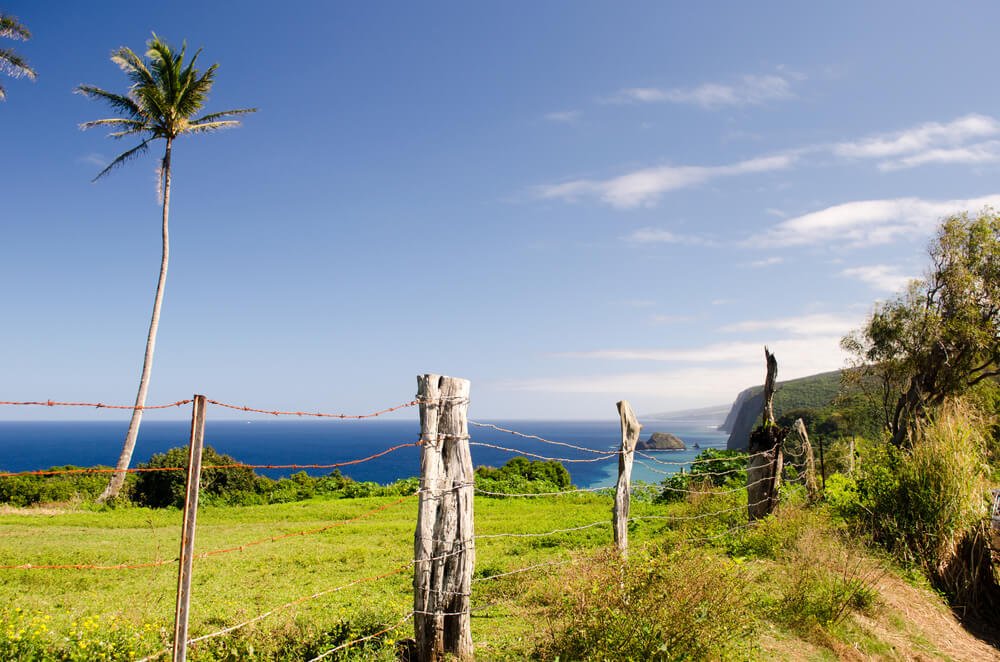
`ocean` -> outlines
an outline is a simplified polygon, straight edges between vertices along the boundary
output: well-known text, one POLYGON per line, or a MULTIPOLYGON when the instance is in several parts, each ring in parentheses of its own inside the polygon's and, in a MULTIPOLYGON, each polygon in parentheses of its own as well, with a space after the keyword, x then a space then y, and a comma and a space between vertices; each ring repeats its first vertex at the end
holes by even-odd
MULTIPOLYGON (((248 464, 330 464, 362 458, 401 443, 417 441, 419 434, 418 420, 253 420, 248 421, 226 420, 207 421, 205 444, 248 464)), ((115 465, 127 425, 127 420, 99 422, 0 422, 0 471, 28 471, 70 464, 80 466, 115 465)), ((479 421, 595 450, 615 450, 620 444, 619 421, 532 421, 479 421)), ((653 432, 672 432, 686 442, 688 450, 649 452, 669 462, 690 462, 703 448, 726 448, 726 434, 716 431, 717 422, 695 419, 649 421, 643 426, 643 440, 653 432)), ((341 468, 342 473, 360 481, 374 481, 382 484, 419 474, 419 449, 407 447, 370 461, 341 468)), ((134 466, 172 447, 187 445, 190 421, 143 421, 133 460, 134 466)), ((523 438, 486 428, 469 427, 472 440, 553 458, 592 459, 594 454, 523 438)), ((585 488, 613 486, 617 476, 617 457, 597 462, 565 462, 575 485, 585 488)), ((680 467, 656 464, 637 456, 632 479, 656 483, 680 467)), ((474 465, 500 466, 517 453, 474 445, 471 450, 474 465)), ((263 470, 264 474, 277 478, 291 471, 263 470)), ((310 470, 314 474, 323 474, 328 470, 310 470)))

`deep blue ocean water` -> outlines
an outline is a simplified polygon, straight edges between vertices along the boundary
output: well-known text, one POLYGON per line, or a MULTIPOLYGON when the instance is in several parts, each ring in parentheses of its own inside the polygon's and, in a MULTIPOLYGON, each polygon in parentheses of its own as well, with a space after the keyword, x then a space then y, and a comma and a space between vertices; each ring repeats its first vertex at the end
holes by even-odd
MULTIPOLYGON (((205 444, 248 464, 331 464, 368 456, 397 444, 416 441, 420 432, 417 420, 301 421, 297 420, 207 421, 205 444)), ((115 465, 127 425, 126 420, 102 422, 0 422, 0 471, 25 471, 69 464, 84 466, 115 465)), ((619 422, 612 421, 483 421, 525 433, 598 450, 614 450, 620 445, 619 422)), ((688 451, 656 451, 656 457, 673 462, 689 462, 701 451, 691 447, 725 448, 726 437, 704 420, 653 421, 644 425, 642 438, 655 431, 672 432, 688 443, 688 451)), ((419 450, 409 446, 372 461, 340 469, 354 479, 386 483, 419 474, 419 450)), ((132 466, 172 447, 187 445, 190 421, 143 421, 132 466)), ((500 445, 549 457, 573 459, 592 458, 592 454, 487 429, 470 427, 472 441, 500 445)), ((617 457, 599 462, 565 463, 575 485, 583 487, 613 486, 617 475, 617 457)), ((471 448, 474 465, 500 466, 515 454, 478 445, 471 448)), ((665 476, 641 465, 643 461, 661 471, 679 468, 654 464, 638 456, 632 479, 659 483, 665 476)), ((291 472, 270 470, 260 472, 275 477, 291 472)), ((313 474, 327 473, 316 469, 313 474)))

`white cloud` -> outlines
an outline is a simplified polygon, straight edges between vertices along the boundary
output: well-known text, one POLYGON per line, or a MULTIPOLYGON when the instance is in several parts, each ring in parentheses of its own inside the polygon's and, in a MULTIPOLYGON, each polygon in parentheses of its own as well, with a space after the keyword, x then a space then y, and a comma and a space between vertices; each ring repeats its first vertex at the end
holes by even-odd
POLYGON ((650 317, 650 321, 656 324, 676 324, 689 322, 694 320, 693 316, 683 315, 654 314, 650 317))
POLYGON ((898 132, 879 135, 857 141, 837 143, 831 147, 833 154, 844 158, 865 159, 886 159, 879 164, 879 170, 887 171, 909 168, 932 163, 977 163, 994 162, 1000 160, 1000 141, 973 142, 986 138, 1000 135, 1000 122, 990 116, 970 114, 947 123, 929 122, 898 132))
POLYGON ((767 258, 753 261, 749 263, 749 266, 753 268, 761 268, 778 264, 784 262, 784 258, 776 256, 772 256, 767 258))
POLYGON ((721 166, 662 166, 642 169, 604 180, 578 179, 559 184, 536 187, 536 195, 543 199, 575 200, 587 196, 596 197, 613 206, 621 208, 631 208, 654 205, 663 193, 675 190, 695 186, 717 178, 782 170, 789 168, 798 159, 795 154, 788 153, 755 158, 721 166))
POLYGON ((748 320, 721 327, 723 332, 742 333, 766 330, 775 330, 784 331, 796 336, 825 335, 833 334, 841 336, 859 325, 864 320, 856 317, 848 317, 826 313, 816 313, 814 314, 765 320, 748 320))
POLYGON ((848 268, 839 273, 843 276, 857 279, 878 290, 892 292, 897 292, 904 288, 912 278, 901 273, 897 267, 886 265, 870 265, 860 267, 848 268))
POLYGON ((89 153, 78 158, 77 162, 102 168, 105 167, 108 163, 107 159, 100 153, 89 153))
MULTIPOLYGON (((663 402, 669 402, 671 408, 730 401, 741 389, 763 382, 764 372, 763 343, 736 343, 691 350, 680 350, 680 354, 690 357, 709 355, 711 359, 704 365, 683 367, 671 370, 594 373, 590 375, 513 380, 502 385, 504 389, 557 393, 584 394, 606 394, 619 398, 655 397, 661 408, 663 402)), ((847 357, 839 347, 840 335, 804 339, 780 340, 767 343, 779 361, 779 379, 790 379, 842 368, 847 357)), ((638 351, 624 357, 630 360, 660 360, 660 354, 678 354, 672 350, 653 351, 652 358, 647 358, 648 351, 638 351)))
POLYGON ((573 110, 569 111, 558 111, 545 114, 544 118, 549 121, 560 123, 572 123, 578 120, 582 113, 577 110, 573 110))
POLYGON ((656 228, 647 227, 638 229, 623 238, 627 241, 638 243, 667 243, 691 245, 711 245, 710 241, 702 237, 691 235, 678 234, 667 230, 656 228))
POLYGON ((759 105, 771 101, 791 99, 795 97, 787 78, 775 75, 745 75, 733 84, 705 83, 692 88, 676 88, 664 89, 648 87, 625 88, 613 97, 611 101, 621 103, 648 103, 665 102, 696 105, 711 110, 729 106, 759 105))
MULTIPOLYGON (((561 353, 554 355, 562 358, 690 363, 762 363, 762 349, 764 342, 741 342, 717 343, 700 347, 683 349, 612 349, 561 353)), ((794 338, 775 341, 766 343, 775 351, 775 347, 781 347, 784 352, 801 360, 808 355, 814 345, 823 345, 835 340, 837 345, 842 334, 838 331, 836 335, 818 335, 806 338, 794 338)))
POLYGON ((890 171, 915 167, 928 164, 980 164, 1000 161, 1000 141, 994 140, 961 147, 930 149, 898 159, 879 163, 878 168, 883 171, 890 171))
POLYGON ((889 243, 899 236, 928 235, 942 218, 961 211, 1000 206, 1000 193, 977 198, 940 201, 908 198, 856 201, 840 204, 783 221, 763 234, 751 238, 747 243, 755 245, 792 246, 825 243, 846 243, 856 246, 889 243))

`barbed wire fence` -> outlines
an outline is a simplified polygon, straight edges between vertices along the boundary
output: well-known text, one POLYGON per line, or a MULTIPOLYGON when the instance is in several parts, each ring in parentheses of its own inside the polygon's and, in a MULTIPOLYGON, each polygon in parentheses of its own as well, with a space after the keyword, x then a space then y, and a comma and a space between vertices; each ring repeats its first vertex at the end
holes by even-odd
MULTIPOLYGON (((472 658, 471 614, 492 605, 472 607, 473 585, 578 562, 570 557, 474 577, 477 541, 552 538, 585 530, 610 528, 616 548, 623 558, 628 554, 628 526, 646 522, 670 526, 724 519, 738 521, 724 530, 684 536, 683 542, 696 543, 721 538, 752 526, 752 520, 737 515, 762 504, 740 504, 692 514, 630 514, 631 495, 653 490, 658 494, 675 493, 686 496, 706 493, 705 487, 692 482, 682 487, 666 485, 631 486, 631 469, 634 461, 653 473, 667 477, 696 467, 699 480, 723 483, 746 469, 736 466, 713 472, 713 462, 749 462, 755 455, 706 458, 687 462, 670 461, 635 448, 640 428, 627 402, 618 403, 622 424, 622 444, 614 451, 595 449, 468 419, 469 381, 430 374, 419 376, 416 399, 366 414, 344 414, 268 409, 231 404, 199 396, 162 405, 147 405, 143 409, 163 409, 193 405, 188 466, 128 468, 125 472, 186 472, 188 482, 179 554, 175 557, 130 563, 59 564, 25 563, 0 565, 2 571, 80 570, 119 571, 178 565, 178 583, 173 644, 141 659, 185 660, 188 648, 243 629, 302 604, 365 584, 413 571, 413 608, 379 631, 341 643, 312 658, 316 661, 400 629, 412 619, 417 660, 439 660, 448 655, 472 658), (245 551, 249 548, 322 533, 366 519, 417 499, 413 558, 386 571, 364 576, 296 598, 241 621, 195 637, 187 636, 192 561, 245 551), (207 551, 194 552, 199 476, 208 469, 334 469, 362 464, 410 447, 420 448, 420 479, 416 491, 328 525, 272 535, 207 551), (325 464, 266 464, 236 463, 200 465, 207 406, 274 416, 362 420, 418 406, 421 426, 418 442, 403 442, 357 459, 325 464), (477 488, 470 448, 486 448, 518 456, 570 464, 618 461, 618 481, 611 485, 544 492, 506 492, 477 488), (558 499, 575 495, 613 496, 612 517, 546 530, 475 534, 474 495, 491 498, 558 499), (550 456, 520 448, 471 439, 468 426, 573 451, 574 457, 550 456)), ((0 478, 113 473, 123 470, 98 467, 1 472, 0 478)), ((0 406, 85 407, 128 410, 133 405, 50 401, 0 401, 0 406)), ((711 489, 713 495, 731 495, 751 490, 756 484, 748 480, 747 485, 711 489)))

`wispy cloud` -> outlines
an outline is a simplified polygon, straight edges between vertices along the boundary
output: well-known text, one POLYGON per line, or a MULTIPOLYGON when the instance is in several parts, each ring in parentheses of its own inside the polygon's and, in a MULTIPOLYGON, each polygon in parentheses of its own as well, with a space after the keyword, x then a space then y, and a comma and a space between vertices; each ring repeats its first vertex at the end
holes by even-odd
POLYGON ((1000 135, 1000 123, 992 117, 978 114, 970 114, 946 123, 928 122, 897 132, 877 135, 857 141, 834 144, 831 149, 835 156, 853 159, 883 159, 879 164, 879 170, 888 171, 909 168, 932 163, 964 163, 975 164, 1000 160, 1000 141, 992 140, 977 142, 1000 135))
POLYGON ((573 123, 580 119, 582 113, 578 110, 569 110, 567 111, 557 111, 548 113, 544 115, 544 118, 549 121, 559 123, 573 123))
POLYGON ((664 193, 694 186, 719 178, 783 170, 788 168, 798 159, 794 153, 785 153, 746 160, 731 164, 718 166, 664 166, 641 169, 605 180, 579 179, 552 185, 539 186, 535 190, 537 197, 544 199, 560 199, 571 201, 586 197, 595 197, 610 205, 620 208, 631 208, 654 205, 664 193))
POLYGON ((889 292, 897 292, 904 288, 912 278, 901 273, 897 267, 879 264, 845 269, 839 273, 843 276, 857 279, 877 290, 889 292))
POLYGON ((732 333, 744 333, 768 330, 783 331, 796 336, 831 335, 829 334, 842 335, 854 328, 861 322, 861 318, 825 313, 816 313, 807 315, 768 319, 769 320, 750 320, 739 322, 722 327, 721 331, 732 333))
MULTIPOLYGON (((729 401, 743 388, 764 382, 763 343, 748 342, 716 345, 686 350, 618 350, 612 355, 602 352, 569 356, 584 358, 603 358, 633 361, 679 361, 682 365, 672 369, 602 373, 596 372, 590 375, 511 380, 501 385, 504 389, 574 394, 608 394, 617 398, 643 396, 654 397, 662 409, 664 401, 674 408, 701 403, 729 401)), ((840 334, 804 339, 779 340, 767 343, 778 358, 782 379, 791 379, 843 367, 846 357, 839 345, 840 334)))
POLYGON ((753 268, 762 268, 779 264, 784 262, 784 258, 776 256, 775 256, 753 261, 747 264, 753 268))
POLYGON ((1000 141, 993 140, 961 147, 929 149, 906 157, 890 161, 885 161, 879 164, 879 169, 883 171, 890 171, 915 167, 928 164, 968 164, 973 165, 1000 161, 1000 141))
POLYGON ((795 97, 788 79, 777 75, 746 75, 732 83, 709 82, 690 88, 676 88, 636 87, 622 89, 609 100, 613 103, 660 103, 664 102, 696 105, 706 109, 713 110, 725 107, 759 105, 772 101, 787 100, 795 97))
POLYGON ((694 320, 694 317, 687 315, 654 314, 650 317, 650 321, 656 324, 666 325, 686 323, 694 320))
POLYGON ((638 229, 622 238, 629 242, 646 244, 655 243, 662 243, 692 245, 712 245, 711 241, 703 237, 692 235, 679 234, 666 230, 658 228, 647 227, 638 229))
POLYGON ((961 144, 971 139, 997 135, 1000 131, 1000 124, 992 117, 976 114, 970 114, 948 123, 929 122, 902 131, 875 136, 854 142, 846 142, 835 144, 833 150, 836 155, 853 158, 887 158, 922 151, 935 146, 961 144))
POLYGON ((76 162, 83 164, 89 165, 101 168, 105 167, 108 163, 107 159, 100 153, 88 153, 88 154, 78 157, 76 162))
POLYGON ((931 232, 941 218, 961 211, 1000 206, 1000 193, 977 198, 940 201, 908 198, 856 201, 840 204, 783 221, 763 234, 751 238, 747 243, 756 245, 791 246, 825 243, 845 243, 856 246, 888 243, 900 236, 925 235, 931 232))

